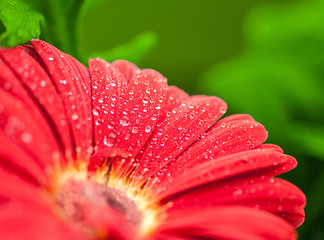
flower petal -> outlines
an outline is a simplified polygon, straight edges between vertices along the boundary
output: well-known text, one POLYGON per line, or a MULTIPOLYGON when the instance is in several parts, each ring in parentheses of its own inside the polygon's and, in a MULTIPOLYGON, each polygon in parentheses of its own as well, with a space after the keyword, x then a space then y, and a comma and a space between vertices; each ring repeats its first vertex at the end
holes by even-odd
POLYGON ((258 177, 260 178, 230 179, 216 182, 193 189, 187 191, 171 197, 163 201, 172 201, 172 207, 167 211, 187 211, 187 209, 204 208, 222 205, 238 205, 261 209, 275 214, 283 218, 289 222, 295 227, 299 226, 303 223, 304 219, 305 196, 297 187, 283 180, 274 178, 264 177, 258 177))
POLYGON ((253 120, 246 120, 245 115, 243 119, 238 119, 241 117, 234 115, 229 118, 228 117, 215 124, 208 132, 201 136, 200 139, 195 142, 174 161, 169 164, 165 169, 163 169, 159 175, 159 179, 162 181, 172 174, 173 178, 183 174, 184 169, 190 169, 204 162, 219 158, 220 157, 238 152, 250 150, 262 144, 267 138, 267 132, 263 126, 253 120))
POLYGON ((7 202, 19 202, 22 204, 39 206, 39 208, 46 206, 46 204, 41 195, 40 196, 39 186, 36 185, 27 180, 24 176, 14 174, 8 170, 1 167, 0 168, 0 205, 7 202))
POLYGON ((0 51, 1 56, 6 62, 7 66, 2 66, 1 69, 3 70, 1 74, 5 80, 13 86, 10 91, 17 96, 30 105, 36 105, 42 113, 48 122, 49 126, 53 127, 53 132, 57 134, 58 141, 63 145, 65 150, 74 151, 73 149, 72 138, 67 120, 63 103, 60 96, 57 91, 50 78, 39 62, 35 58, 39 57, 30 45, 24 47, 18 47, 11 49, 0 51))
POLYGON ((228 123, 232 121, 256 121, 252 118, 253 117, 247 114, 235 114, 233 115, 232 115, 225 117, 224 118, 219 120, 217 123, 218 125, 222 125, 224 123, 228 123))
POLYGON ((128 84, 133 76, 141 70, 135 65, 125 60, 117 60, 112 63, 112 65, 113 67, 118 69, 123 75, 125 79, 127 84, 128 84))
POLYGON ((157 128, 142 156, 139 162, 138 168, 136 169, 135 176, 139 182, 144 181, 149 177, 153 175, 180 154, 202 134, 216 122, 224 113, 227 105, 220 99, 216 97, 198 96, 193 96, 179 106, 173 109, 171 113, 166 118, 157 128))
POLYGON ((292 157, 270 149, 261 149, 259 150, 254 150, 242 152, 205 162, 202 164, 198 165, 191 169, 183 169, 183 174, 177 177, 173 177, 171 172, 170 177, 160 182, 156 181, 151 181, 155 183, 152 186, 158 194, 160 198, 164 198, 173 194, 201 185, 229 178, 244 179, 244 177, 263 176, 261 175, 270 176, 278 175, 294 168, 297 164, 296 160, 292 157))
POLYGON ((0 168, 4 168, 11 172, 19 175, 27 180, 33 182, 31 183, 38 185, 40 182, 45 184, 46 180, 46 175, 44 171, 30 155, 10 139, 2 132, 0 130, 0 142, 6 144, 0 144, 0 168))
POLYGON ((95 143, 98 149, 110 147, 113 147, 117 136, 117 123, 119 119, 119 110, 121 102, 120 98, 122 93, 122 88, 126 88, 126 81, 122 75, 114 68, 110 64, 103 60, 99 59, 89 59, 89 65, 91 77, 92 91, 92 100, 93 110, 92 110, 94 121, 94 129, 95 143), (112 139, 115 141, 108 141, 112 139))
POLYGON ((68 62, 71 68, 75 78, 75 80, 81 89, 80 90, 80 94, 82 99, 82 103, 83 107, 80 112, 80 116, 82 117, 82 123, 84 134, 84 138, 86 142, 84 144, 83 150, 86 150, 88 153, 84 155, 81 154, 81 157, 85 157, 89 154, 91 150, 92 149, 88 147, 93 145, 93 121, 91 96, 90 77, 90 73, 88 69, 83 65, 71 56, 65 53, 64 55, 68 62))
POLYGON ((159 123, 163 122, 167 116, 168 115, 170 115, 173 109, 177 107, 182 103, 189 99, 189 97, 187 93, 180 89, 174 86, 169 86, 166 92, 166 102, 164 107, 163 112, 160 118, 159 119, 159 123))
POLYGON ((91 130, 85 130, 88 128, 92 128, 91 120, 91 115, 89 111, 89 101, 90 103, 89 95, 85 90, 87 88, 83 79, 84 74, 80 74, 80 68, 76 68, 76 67, 69 57, 64 54, 53 46, 45 42, 38 40, 32 40, 31 43, 44 63, 57 90, 62 98, 71 129, 73 134, 73 138, 78 157, 87 159, 92 147, 92 137, 91 130))
POLYGON ((260 240, 266 239, 279 240, 291 240, 296 239, 296 234, 292 226, 280 218, 267 212, 249 208, 236 206, 221 206, 202 210, 189 210, 173 214, 169 213, 167 218, 160 227, 159 233, 162 233, 177 236, 187 237, 191 239, 213 239, 260 240))
POLYGON ((39 165, 43 169, 48 166, 53 164, 54 156, 58 159, 62 160, 60 149, 57 140, 53 134, 46 121, 35 106, 27 104, 18 98, 14 97, 4 90, 0 88, 0 98, 3 99, 0 105, 1 106, 0 117, 1 118, 0 125, 0 130, 4 133, 6 137, 19 146, 31 156, 39 165))
POLYGON ((159 73, 153 70, 145 69, 134 75, 124 91, 124 95, 122 95, 118 129, 119 136, 116 140, 116 145, 120 148, 122 148, 129 152, 134 156, 140 153, 140 150, 144 147, 155 128, 159 117, 165 103, 165 95, 167 88, 166 79, 159 73))
POLYGON ((276 151, 278 151, 280 153, 284 153, 282 148, 274 144, 263 144, 254 149, 270 149, 276 151))
POLYGON ((85 239, 80 233, 70 228, 65 224, 54 217, 49 209, 46 211, 40 211, 37 206, 28 206, 28 207, 18 203, 8 203, 10 204, 0 205, 0 239, 25 240, 26 238, 36 240, 41 240, 45 239, 50 240, 56 240, 85 239))
MULTIPOLYGON (((94 111, 96 144, 98 145, 98 149, 105 147, 109 147, 123 149, 135 157, 145 145, 154 130, 164 105, 167 87, 166 80, 162 75, 153 70, 143 70, 134 72, 135 68, 131 67, 132 73, 129 73, 130 79, 128 85, 126 85, 126 79, 112 65, 100 59, 91 59, 89 62, 93 85, 93 101, 94 111)), ((130 167, 131 158, 122 161, 114 160, 112 168, 114 173, 118 175, 130 167)), ((126 62, 122 62, 128 66, 126 62)))

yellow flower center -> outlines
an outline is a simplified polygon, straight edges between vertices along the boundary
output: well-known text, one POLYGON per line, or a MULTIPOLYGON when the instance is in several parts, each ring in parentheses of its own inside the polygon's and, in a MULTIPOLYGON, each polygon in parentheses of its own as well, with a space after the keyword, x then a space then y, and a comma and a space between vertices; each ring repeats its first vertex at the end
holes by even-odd
POLYGON ((125 179, 112 177, 114 175, 107 172, 107 167, 100 168, 93 172, 88 172, 86 160, 81 162, 68 164, 64 167, 57 167, 51 174, 50 188, 46 191, 50 197, 55 213, 59 215, 63 220, 91 236, 103 239, 109 235, 109 231, 104 233, 105 229, 100 229, 100 219, 102 215, 112 210, 116 213, 121 215, 121 218, 127 222, 134 233, 143 236, 150 234, 164 217, 164 210, 150 196, 144 188, 132 186, 125 179), (98 214, 97 218, 93 221, 88 219, 90 214, 98 214))

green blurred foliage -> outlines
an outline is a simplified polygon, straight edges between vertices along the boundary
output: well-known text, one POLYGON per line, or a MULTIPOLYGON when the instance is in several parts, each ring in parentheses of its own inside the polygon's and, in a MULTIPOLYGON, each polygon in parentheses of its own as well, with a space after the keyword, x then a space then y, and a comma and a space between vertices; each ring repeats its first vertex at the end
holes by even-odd
POLYGON ((0 0, 0 46, 10 47, 21 44, 27 44, 31 38, 40 38, 54 45, 61 50, 72 55, 82 62, 86 64, 89 57, 93 55, 111 61, 115 59, 127 59, 136 62, 140 61, 154 46, 157 41, 157 36, 152 32, 145 32, 140 34, 130 42, 109 50, 106 48, 93 54, 86 55, 85 51, 83 27, 84 19, 88 11, 99 4, 103 0, 0 0))
POLYGON ((204 83, 202 89, 209 93, 218 95, 228 102, 231 112, 242 112, 250 114, 266 126, 269 131, 269 141, 277 143, 284 148, 287 153, 296 157, 299 162, 298 168, 285 176, 303 189, 307 196, 308 202, 306 209, 306 223, 299 229, 302 239, 321 239, 320 231, 324 229, 324 196, 322 192, 324 187, 324 107, 322 103, 324 94, 324 0, 309 0, 307 1, 300 1, 293 4, 268 5, 255 9, 249 16, 245 26, 247 47, 240 56, 213 67, 202 77, 204 83))
POLYGON ((85 19, 85 43, 87 53, 96 52, 124 44, 135 37, 140 33, 148 31, 157 33, 158 43, 142 61, 137 62, 141 68, 155 68, 168 78, 170 83, 178 86, 193 94, 200 94, 198 78, 205 69, 215 63, 229 58, 235 55, 243 47, 242 36, 242 22, 247 11, 256 5, 266 1, 277 2, 286 2, 287 0, 207 0, 196 1, 192 0, 183 1, 179 0, 142 0, 134 1, 130 0, 114 1, 108 0, 90 12, 85 19))
POLYGON ((157 42, 157 35, 153 32, 144 32, 134 37, 130 42, 125 44, 119 45, 110 50, 104 51, 94 52, 89 56, 93 58, 100 57, 106 60, 107 61, 111 62, 118 59, 125 59, 134 63, 138 63, 145 56, 149 53, 156 44, 157 42))

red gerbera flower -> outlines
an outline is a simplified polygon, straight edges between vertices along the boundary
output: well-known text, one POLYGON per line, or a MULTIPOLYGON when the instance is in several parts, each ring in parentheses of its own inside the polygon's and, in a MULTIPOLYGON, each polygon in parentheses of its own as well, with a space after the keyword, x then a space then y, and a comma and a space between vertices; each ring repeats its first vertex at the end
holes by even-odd
POLYGON ((296 239, 295 229, 304 221, 305 196, 297 187, 274 176, 293 169, 297 164, 294 158, 284 154, 278 146, 263 143, 268 136, 263 126, 247 115, 236 115, 217 120, 225 113, 226 104, 218 97, 192 96, 173 86, 168 86, 164 77, 154 70, 142 70, 127 61, 116 61, 111 64, 99 59, 90 59, 88 69, 70 56, 65 54, 43 41, 33 39, 30 46, 22 46, 11 49, 2 49, 0 53, 0 117, 0 239, 58 239, 178 239, 296 239))

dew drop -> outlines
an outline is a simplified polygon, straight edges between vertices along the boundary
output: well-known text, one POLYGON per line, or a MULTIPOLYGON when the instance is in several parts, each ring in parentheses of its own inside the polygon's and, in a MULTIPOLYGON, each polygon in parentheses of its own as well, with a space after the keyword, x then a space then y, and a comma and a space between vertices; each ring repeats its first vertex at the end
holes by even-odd
POLYGON ((123 126, 125 127, 129 125, 129 118, 126 116, 123 117, 123 118, 119 120, 119 123, 123 126))
POLYGON ((31 143, 32 139, 32 135, 30 133, 26 133, 26 132, 21 135, 21 140, 25 143, 31 143))
POLYGON ((115 142, 116 134, 114 133, 110 133, 110 134, 105 136, 103 142, 106 146, 111 147, 112 147, 115 142))
POLYGON ((133 127, 132 130, 133 133, 137 133, 138 131, 138 127, 133 127))
POLYGON ((41 81, 40 84, 42 87, 45 87, 46 83, 45 81, 41 81))
POLYGON ((79 117, 77 113, 75 113, 71 116, 72 120, 77 120, 79 117))
POLYGON ((234 197, 235 196, 239 196, 243 194, 241 193, 243 193, 241 189, 237 189, 239 190, 233 192, 234 197))
POLYGON ((146 97, 142 99, 142 102, 145 104, 147 104, 149 99, 146 97))
POLYGON ((148 133, 151 131, 151 126, 147 125, 145 128, 145 132, 148 133))
POLYGON ((220 113, 224 114, 226 112, 226 108, 224 107, 220 107, 219 111, 220 109, 220 113))
POLYGON ((68 83, 67 82, 66 80, 59 80, 59 83, 64 85, 68 83))
POLYGON ((93 109, 92 112, 94 116, 98 116, 99 114, 99 112, 95 109, 93 109))

